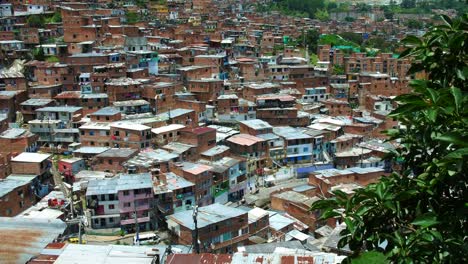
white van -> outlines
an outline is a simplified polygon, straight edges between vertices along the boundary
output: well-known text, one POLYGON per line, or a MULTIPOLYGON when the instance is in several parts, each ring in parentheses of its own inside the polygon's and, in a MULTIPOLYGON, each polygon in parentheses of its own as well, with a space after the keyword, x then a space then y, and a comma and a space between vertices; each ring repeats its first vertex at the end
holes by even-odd
POLYGON ((135 234, 133 241, 134 245, 143 245, 152 243, 156 243, 159 238, 156 234, 152 233, 147 233, 149 234, 141 234, 140 233, 139 238, 137 242, 137 237, 135 234))

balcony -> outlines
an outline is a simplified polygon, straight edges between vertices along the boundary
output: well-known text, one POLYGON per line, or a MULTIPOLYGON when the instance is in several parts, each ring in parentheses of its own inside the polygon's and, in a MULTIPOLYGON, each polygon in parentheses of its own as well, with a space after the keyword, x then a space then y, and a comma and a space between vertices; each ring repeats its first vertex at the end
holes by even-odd
POLYGON ((132 205, 133 206, 127 207, 122 207, 121 205, 119 212, 122 213, 134 212, 135 210, 138 211, 149 210, 150 208, 150 204, 148 203, 146 204, 144 204, 136 206, 136 207, 132 205))
POLYGON ((134 194, 134 198, 135 200, 148 199, 152 198, 152 194, 150 193, 142 193, 138 194, 134 194))
MULTIPOLYGON (((120 223, 122 225, 135 224, 135 218, 128 218, 130 219, 121 220, 120 223)), ((149 216, 147 217, 141 217, 137 218, 138 223, 142 223, 151 221, 149 216)))
POLYGON ((141 194, 129 195, 123 195, 119 196, 119 201, 122 202, 132 202, 136 200, 149 199, 153 198, 151 193, 139 193, 141 194))
POLYGON ((181 200, 183 200, 188 197, 193 197, 194 195, 194 193, 192 192, 185 192, 187 193, 178 194, 176 195, 176 199, 181 200))
POLYGON ((237 243, 248 239, 250 235, 248 234, 250 233, 246 233, 246 234, 232 238, 232 239, 222 242, 214 244, 214 250, 216 250, 232 245, 237 243))

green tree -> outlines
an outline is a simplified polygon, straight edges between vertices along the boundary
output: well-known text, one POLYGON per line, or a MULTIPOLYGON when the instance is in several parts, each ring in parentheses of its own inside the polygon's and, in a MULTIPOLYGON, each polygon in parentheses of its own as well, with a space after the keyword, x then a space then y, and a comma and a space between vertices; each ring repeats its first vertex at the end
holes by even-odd
POLYGON ((307 46, 310 53, 311 52, 316 53, 317 51, 318 46, 318 42, 320 38, 320 33, 316 30, 308 30, 308 31, 304 33, 297 39, 297 43, 305 48, 305 46, 307 46))
POLYGON ((401 4, 399 5, 403 8, 415 8, 416 6, 416 0, 402 0, 401 4))
POLYGON ((358 3, 356 6, 356 10, 360 12, 370 12, 371 10, 371 6, 365 3, 358 3))
POLYGON ((317 10, 324 9, 325 7, 325 1, 323 0, 306 0, 308 1, 300 0, 279 0, 271 3, 271 5, 274 5, 278 7, 284 13, 305 13, 310 17, 314 17, 314 15, 317 10))
POLYGON ((345 74, 345 70, 343 66, 339 65, 336 65, 336 63, 333 67, 332 73, 336 75, 341 75, 345 74))
POLYGON ((322 21, 328 21, 329 19, 329 14, 327 10, 325 9, 319 9, 314 13, 314 17, 319 20, 322 21))
POLYGON ((358 33, 350 32, 344 32, 339 35, 344 39, 352 42, 358 44, 356 45, 361 45, 362 41, 363 43, 363 38, 362 34, 358 33))
POLYGON ((380 252, 393 263, 468 263, 468 175, 468 89, 466 82, 468 75, 468 14, 464 14, 462 18, 452 22, 448 17, 443 17, 444 24, 434 27, 421 39, 413 36, 405 38, 404 43, 412 47, 399 56, 415 58, 408 74, 425 73, 427 78, 411 81, 413 92, 396 98, 400 106, 389 115, 400 122, 400 128, 387 131, 390 140, 398 140, 400 147, 387 157, 400 162, 401 167, 390 176, 381 178, 377 183, 369 185, 359 190, 351 197, 340 191, 336 191, 333 198, 316 202, 311 209, 320 210, 323 219, 334 217, 343 221, 347 225, 338 244, 341 248, 347 244, 353 252, 352 258, 360 256, 365 252, 380 252))
POLYGON ((387 19, 391 19, 389 20, 393 19, 394 15, 394 11, 388 6, 385 6, 383 9, 384 13, 384 17, 387 19))
POLYGON ((420 21, 415 19, 410 19, 406 22, 406 26, 412 29, 419 29, 423 28, 424 25, 423 22, 420 21))
POLYGON ((62 21, 62 17, 60 12, 55 12, 53 16, 52 17, 50 22, 55 23, 63 22, 62 21))
POLYGON ((34 14, 29 16, 26 21, 27 23, 30 27, 39 28, 43 28, 45 24, 45 19, 40 15, 34 14))
POLYGON ((126 20, 128 24, 132 24, 136 23, 140 21, 139 16, 136 12, 126 12, 126 20))
POLYGON ((45 59, 45 54, 42 48, 43 47, 40 47, 35 50, 34 49, 33 55, 34 59, 40 61, 44 61, 45 59))

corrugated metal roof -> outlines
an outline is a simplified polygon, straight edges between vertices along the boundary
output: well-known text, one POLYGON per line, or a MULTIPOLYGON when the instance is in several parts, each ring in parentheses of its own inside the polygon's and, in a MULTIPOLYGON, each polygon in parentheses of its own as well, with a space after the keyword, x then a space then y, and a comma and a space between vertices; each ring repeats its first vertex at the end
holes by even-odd
MULTIPOLYGON (((24 134, 28 132, 27 130, 20 128, 11 128, 7 130, 6 130, 2 133, 0 135, 1 138, 14 139, 19 137, 23 135, 27 135, 29 134, 24 134)), ((30 132, 29 135, 32 135, 30 132)))
POLYGON ((63 233, 66 228, 66 224, 60 220, 37 219, 25 218, 20 218, 0 217, 0 263, 25 263, 34 256, 40 254, 43 249, 56 238, 63 233))
POLYGON ((254 129, 261 129, 272 128, 272 126, 267 122, 263 120, 259 119, 254 119, 250 120, 242 121, 239 122, 245 125, 254 129))
POLYGON ((272 132, 288 140, 297 139, 308 139, 312 137, 304 133, 300 129, 291 127, 274 127, 272 132))
POLYGON ((32 98, 34 99, 29 99, 21 103, 20 105, 25 106, 35 106, 46 105, 54 101, 53 99, 46 99, 38 98, 36 99, 32 98))
MULTIPOLYGON (((210 205, 198 208, 197 224, 198 228, 202 228, 206 226, 224 221, 242 215, 247 214, 247 212, 240 209, 227 206, 220 204, 216 203, 210 205)), ((192 230, 195 228, 192 213, 194 213, 190 210, 180 212, 167 216, 167 219, 171 219, 175 222, 192 230)))
POLYGON ((121 112, 116 108, 114 107, 107 107, 100 109, 90 115, 94 116, 103 116, 114 115, 121 112))
POLYGON ((166 263, 174 263, 195 264, 227 264, 231 263, 232 259, 232 255, 224 254, 220 254, 205 253, 201 254, 174 254, 167 257, 166 263))
POLYGON ((46 107, 40 108, 35 111, 40 112, 67 112, 72 113, 78 111, 82 109, 82 107, 68 106, 49 106, 51 107, 46 107))
POLYGON ((106 194, 115 194, 119 191, 127 190, 144 189, 152 187, 152 179, 151 174, 147 173, 142 173, 138 174, 121 174, 113 178, 95 179, 89 181, 87 189, 86 196, 106 194))
POLYGON ((295 222, 291 219, 281 215, 277 213, 271 213, 269 219, 270 227, 275 230, 278 231, 290 225, 293 225, 294 223, 295 222))
POLYGON ((230 148, 226 146, 222 145, 220 145, 209 149, 206 151, 201 153, 201 155, 209 157, 217 155, 229 150, 230 148))
POLYGON ((266 141, 261 138, 247 134, 237 134, 227 139, 227 141, 231 142, 235 144, 247 146, 250 146, 260 142, 262 142, 266 141))
POLYGON ((36 176, 28 177, 10 177, 10 176, 4 179, 0 179, 0 197, 2 197, 19 187, 27 184, 33 180, 36 176))
POLYGON ((132 155, 138 151, 139 150, 128 148, 111 148, 97 155, 96 157, 102 158, 103 157, 120 157, 124 158, 132 156, 132 155))

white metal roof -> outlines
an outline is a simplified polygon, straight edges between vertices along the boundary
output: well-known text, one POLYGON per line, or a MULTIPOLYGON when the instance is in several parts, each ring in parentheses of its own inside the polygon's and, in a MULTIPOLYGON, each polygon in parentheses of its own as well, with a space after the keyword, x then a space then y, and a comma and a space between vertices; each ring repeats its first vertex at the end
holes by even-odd
POLYGON ((43 161, 47 159, 52 155, 48 154, 44 154, 36 153, 24 152, 15 157, 11 159, 13 160, 11 161, 18 162, 36 162, 38 163, 43 161))

